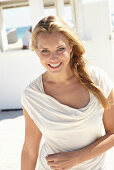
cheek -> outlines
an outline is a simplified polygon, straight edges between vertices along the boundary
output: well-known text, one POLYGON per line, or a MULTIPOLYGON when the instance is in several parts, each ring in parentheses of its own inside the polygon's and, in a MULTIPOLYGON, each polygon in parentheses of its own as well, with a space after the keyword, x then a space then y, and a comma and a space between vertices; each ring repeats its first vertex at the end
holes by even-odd
POLYGON ((47 63, 49 62, 45 59, 40 57, 40 59, 39 57, 41 65, 45 68, 47 68, 47 63))
POLYGON ((47 61, 46 57, 42 57, 40 56, 39 58, 41 63, 45 63, 47 61))
POLYGON ((49 56, 43 55, 40 53, 39 52, 39 56, 38 56, 41 62, 43 62, 47 61, 48 57, 49 56))
POLYGON ((67 51, 65 51, 62 55, 62 57, 61 58, 65 60, 70 60, 70 53, 67 51))

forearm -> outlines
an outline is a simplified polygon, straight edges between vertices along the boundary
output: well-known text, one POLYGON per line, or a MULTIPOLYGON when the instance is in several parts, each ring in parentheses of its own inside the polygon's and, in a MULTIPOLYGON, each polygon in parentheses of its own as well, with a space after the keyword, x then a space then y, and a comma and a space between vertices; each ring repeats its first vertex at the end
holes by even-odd
MULTIPOLYGON (((107 132, 107 134, 101 137, 91 144, 86 147, 79 150, 78 151, 78 152, 80 156, 80 163, 81 163, 88 160, 98 156, 99 155, 105 152, 109 149, 114 146, 114 134, 108 134, 107 132)), ((73 151, 75 152, 73 153, 77 155, 77 151, 73 151)))
POLYGON ((36 165, 37 161, 37 158, 39 157, 35 156, 34 157, 30 155, 27 151, 23 150, 22 149, 21 160, 21 170, 35 170, 36 165))

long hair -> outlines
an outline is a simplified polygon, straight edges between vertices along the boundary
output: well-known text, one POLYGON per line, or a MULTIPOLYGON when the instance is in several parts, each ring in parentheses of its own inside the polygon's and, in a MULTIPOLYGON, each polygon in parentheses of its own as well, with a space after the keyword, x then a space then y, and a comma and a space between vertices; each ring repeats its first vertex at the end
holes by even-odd
POLYGON ((108 109, 110 106, 110 104, 108 100, 107 100, 102 92, 102 91, 97 85, 96 86, 92 80, 90 75, 86 67, 85 62, 86 61, 83 56, 84 52, 85 54, 85 49, 80 39, 76 33, 71 29, 67 23, 65 23, 62 19, 57 16, 49 16, 40 20, 34 29, 32 33, 31 42, 31 49, 35 51, 37 51, 37 44, 38 34, 41 32, 46 32, 50 33, 55 32, 60 32, 68 39, 69 43, 72 47, 72 51, 70 55, 71 55, 70 62, 70 66, 74 74, 78 77, 80 81, 86 88, 88 90, 93 93, 93 94, 99 101, 103 108, 108 109))

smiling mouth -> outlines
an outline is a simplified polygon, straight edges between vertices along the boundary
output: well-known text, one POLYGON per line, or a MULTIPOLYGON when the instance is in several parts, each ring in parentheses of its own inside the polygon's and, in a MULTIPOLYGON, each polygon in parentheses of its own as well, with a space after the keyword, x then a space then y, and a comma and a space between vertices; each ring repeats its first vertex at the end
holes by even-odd
POLYGON ((55 64, 48 64, 49 67, 54 68, 52 69, 59 68, 61 66, 62 62, 61 63, 55 64))

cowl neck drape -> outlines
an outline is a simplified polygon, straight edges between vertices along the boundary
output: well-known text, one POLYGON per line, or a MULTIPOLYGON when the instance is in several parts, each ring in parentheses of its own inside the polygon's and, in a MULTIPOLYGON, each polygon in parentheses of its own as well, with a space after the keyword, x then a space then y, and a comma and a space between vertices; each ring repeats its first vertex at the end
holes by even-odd
MULTIPOLYGON (((32 120, 33 120, 42 133, 45 139, 45 142, 41 149, 39 157, 39 170, 50 170, 50 169, 45 160, 45 156, 49 154, 54 153, 65 151, 71 151, 85 147, 92 143, 97 139, 104 135, 104 128, 102 120, 104 108, 100 104, 98 100, 93 94, 89 92, 90 96, 90 101, 85 107, 77 109, 66 105, 61 103, 54 98, 44 92, 43 84, 42 79, 42 75, 41 75, 29 84, 23 92, 21 100, 22 104, 27 111, 32 120)), ((94 67, 90 69, 93 80, 103 91, 103 92, 106 97, 110 94, 112 87, 111 81, 102 71, 94 67)), ((80 170, 84 169, 91 170, 97 170, 104 167, 104 163, 105 153, 95 158, 85 162, 71 169, 74 170, 80 170)))

